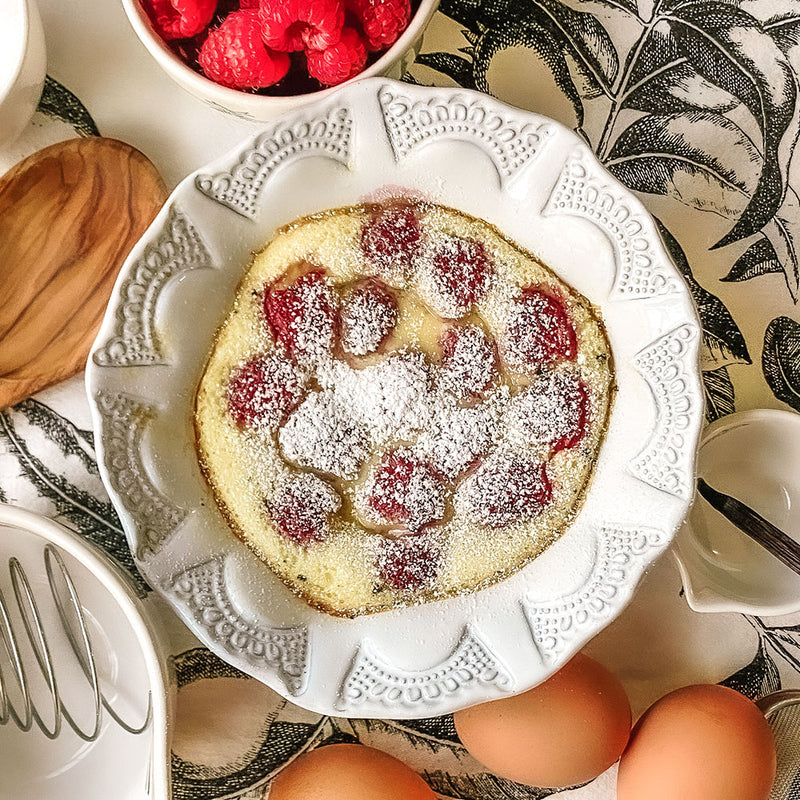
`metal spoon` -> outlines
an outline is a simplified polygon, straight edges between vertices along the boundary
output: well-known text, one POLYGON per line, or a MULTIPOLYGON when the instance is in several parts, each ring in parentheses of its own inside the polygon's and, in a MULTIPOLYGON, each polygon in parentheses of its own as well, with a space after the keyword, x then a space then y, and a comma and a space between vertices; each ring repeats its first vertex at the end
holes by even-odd
POLYGON ((785 533, 740 501, 716 490, 707 484, 703 478, 697 478, 698 493, 713 507, 738 528, 761 545, 769 552, 796 573, 800 575, 800 545, 785 533))

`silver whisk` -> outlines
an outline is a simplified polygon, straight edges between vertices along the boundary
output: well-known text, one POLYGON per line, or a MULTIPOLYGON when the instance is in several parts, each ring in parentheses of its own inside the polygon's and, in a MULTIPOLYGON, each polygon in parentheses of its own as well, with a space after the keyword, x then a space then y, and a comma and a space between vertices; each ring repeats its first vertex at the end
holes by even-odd
POLYGON ((776 778, 771 795, 771 800, 800 800, 800 689, 789 689, 773 693, 759 700, 757 704, 767 718, 773 730, 777 752, 777 769, 776 778))
POLYGON ((168 798, 167 690, 164 670, 141 607, 117 569, 98 551, 56 523, 25 511, 0 505, 0 543, 9 554, 7 575, 0 574, 0 733, 5 725, 4 744, 0 749, 1 797, 19 796, 13 782, 39 797, 39 784, 55 790, 53 780, 66 782, 68 795, 79 784, 85 798, 104 785, 97 770, 105 770, 105 786, 120 778, 126 792, 133 790, 136 797, 168 798), (134 748, 125 736, 139 737, 149 731, 150 738, 134 748), (29 557, 42 558, 35 564, 29 557))
POLYGON ((12 666, 11 679, 16 681, 23 700, 23 710, 21 714, 11 703, 6 683, 7 679, 0 666, 0 725, 13 721, 22 731, 29 731, 35 723, 48 739, 56 739, 65 723, 85 742, 94 742, 100 734, 103 710, 124 730, 135 735, 142 733, 149 727, 152 717, 152 693, 148 694, 147 714, 142 725, 134 726, 125 722, 110 705, 101 691, 95 659, 84 615, 74 583, 59 551, 51 543, 44 547, 44 564, 50 590, 62 625, 78 663, 91 686, 94 698, 94 727, 89 731, 83 730, 66 708, 60 695, 50 647, 48 643, 40 612, 25 571, 16 557, 9 558, 9 569, 14 593, 24 627, 37 664, 47 683, 52 703, 53 718, 52 727, 48 726, 32 700, 27 668, 21 657, 18 639, 12 626, 6 599, 0 588, 0 637, 12 666))

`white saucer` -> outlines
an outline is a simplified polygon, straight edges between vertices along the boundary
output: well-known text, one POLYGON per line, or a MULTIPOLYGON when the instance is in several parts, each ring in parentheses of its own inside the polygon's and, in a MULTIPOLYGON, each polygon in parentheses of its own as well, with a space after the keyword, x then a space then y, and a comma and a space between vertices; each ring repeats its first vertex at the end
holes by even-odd
MULTIPOLYGON (((687 520, 677 537, 674 550, 682 576, 688 604, 696 611, 728 611, 764 616, 788 614, 800 610, 800 577, 726 519, 698 495, 687 520)), ((713 488, 739 500, 794 538, 800 540, 800 415, 788 411, 765 409, 735 413, 714 422, 704 432, 699 453, 698 472, 713 488)))

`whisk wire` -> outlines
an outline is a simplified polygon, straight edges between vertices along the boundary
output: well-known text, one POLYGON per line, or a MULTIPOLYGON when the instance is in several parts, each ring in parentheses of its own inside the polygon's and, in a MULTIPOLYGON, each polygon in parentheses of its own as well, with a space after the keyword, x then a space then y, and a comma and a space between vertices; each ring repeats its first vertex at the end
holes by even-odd
POLYGON ((0 724, 6 724, 11 720, 23 731, 27 732, 32 728, 33 722, 32 705, 25 678, 25 674, 10 619, 4 595, 0 589, 0 617, 2 621, 0 628, 4 649, 13 669, 14 676, 19 683, 24 709, 24 717, 21 718, 11 703, 6 687, 2 672, 2 667, 0 663, 0 695, 2 699, 2 708, 0 708, 0 724))
POLYGON ((9 693, 5 675, 0 663, 0 726, 13 721, 20 730, 29 731, 35 724, 48 739, 55 740, 66 725, 82 740, 90 743, 96 741, 102 729, 103 711, 126 732, 136 735, 145 731, 151 724, 153 716, 153 692, 148 692, 146 715, 141 725, 127 723, 112 706, 101 690, 96 661, 82 605, 76 587, 60 552, 49 542, 44 548, 44 562, 48 585, 61 625, 80 668, 91 687, 94 704, 94 721, 91 730, 86 730, 79 724, 66 707, 60 693, 52 656, 39 608, 25 570, 17 558, 11 557, 8 562, 12 588, 34 659, 46 683, 53 714, 52 725, 46 722, 33 700, 29 675, 23 660, 4 594, 0 589, 0 637, 21 697, 22 714, 16 709, 9 693))
POLYGON ((143 732, 149 727, 152 713, 152 693, 148 691, 148 704, 144 721, 140 726, 131 725, 123 720, 103 695, 100 689, 96 665, 81 604, 74 584, 61 555, 53 545, 46 545, 44 554, 46 571, 50 588, 64 629, 73 651, 86 677, 91 683, 95 699, 96 725, 95 730, 99 732, 103 709, 125 731, 135 735, 143 732), (69 595, 70 604, 78 622, 80 641, 73 628, 60 591, 56 587, 56 580, 53 569, 54 560, 58 567, 69 595))
MULTIPOLYGON (((49 585, 59 616, 73 652, 84 674, 90 682, 93 694, 95 718, 92 733, 84 735, 73 723, 71 726, 79 736, 87 741, 94 741, 99 734, 102 720, 101 692, 94 658, 83 613, 83 609, 73 582, 61 555, 53 546, 48 544, 44 551, 45 569, 49 585), (80 633, 80 645, 75 634, 60 591, 58 591, 53 568, 54 560, 57 565, 67 590, 71 606, 77 619, 80 633)), ((64 709, 65 719, 71 719, 64 709)))
POLYGON ((27 576, 17 558, 11 557, 9 561, 9 570, 11 574, 12 585, 19 609, 21 618, 37 663, 48 685, 53 707, 53 728, 49 728, 37 709, 35 704, 31 703, 33 716, 38 726, 47 738, 56 739, 61 730, 62 720, 60 712, 61 702, 51 656, 40 617, 27 576))

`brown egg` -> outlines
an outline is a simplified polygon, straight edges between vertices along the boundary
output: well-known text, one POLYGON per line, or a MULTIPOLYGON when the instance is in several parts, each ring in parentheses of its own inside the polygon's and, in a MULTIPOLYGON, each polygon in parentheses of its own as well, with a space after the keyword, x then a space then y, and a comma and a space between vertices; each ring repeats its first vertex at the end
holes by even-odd
POLYGON ((765 800, 769 797, 776 770, 776 752, 771 730, 766 720, 755 704, 734 690, 719 685, 695 685, 676 690, 662 698, 649 708, 637 723, 620 763, 617 788, 618 800, 765 800))
POLYGON ((399 760, 377 749, 355 744, 336 744, 318 748, 300 756, 279 773, 270 789, 269 800, 435 800, 435 796, 423 779, 399 760))
POLYGON ((631 708, 625 691, 615 676, 594 660, 580 653, 548 680, 531 690, 516 696, 487 703, 458 712, 454 716, 457 731, 462 742, 470 753, 493 773, 518 782, 540 787, 561 788, 583 783, 597 776, 617 761, 628 740, 631 724, 631 708))

